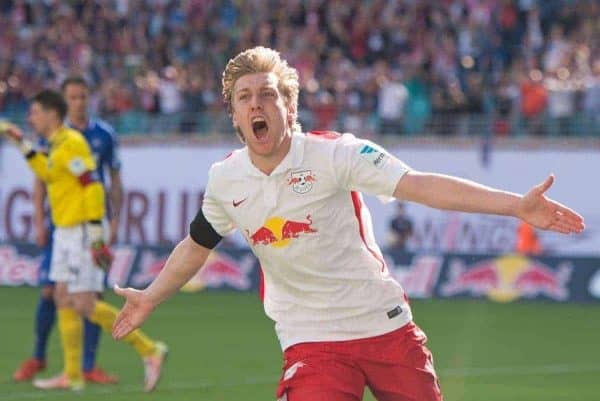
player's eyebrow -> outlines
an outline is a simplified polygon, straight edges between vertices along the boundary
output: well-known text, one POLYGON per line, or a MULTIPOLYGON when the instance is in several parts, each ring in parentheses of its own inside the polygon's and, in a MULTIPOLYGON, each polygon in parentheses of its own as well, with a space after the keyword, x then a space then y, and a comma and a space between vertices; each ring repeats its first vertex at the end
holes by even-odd
MULTIPOLYGON (((266 82, 262 84, 261 84, 258 90, 271 89, 276 89, 277 86, 274 84, 270 82, 266 82)), ((242 87, 244 88, 237 89, 235 92, 236 95, 243 92, 248 92, 251 90, 247 87, 242 87)))

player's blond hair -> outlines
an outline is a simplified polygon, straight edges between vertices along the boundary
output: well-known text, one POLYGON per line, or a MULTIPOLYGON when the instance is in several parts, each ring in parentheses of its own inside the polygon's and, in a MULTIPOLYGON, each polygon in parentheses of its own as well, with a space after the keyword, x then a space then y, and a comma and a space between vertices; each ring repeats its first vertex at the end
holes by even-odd
MULTIPOLYGON (((259 46, 244 51, 240 53, 228 62, 222 76, 222 95, 231 115, 233 108, 232 103, 233 101, 232 94, 235 83, 239 78, 247 74, 258 73, 275 73, 279 79, 278 89, 285 99, 285 104, 288 108, 291 106, 294 112, 293 119, 288 122, 288 126, 293 131, 301 132, 301 127, 297 120, 297 111, 299 88, 299 83, 298 74, 296 69, 288 65, 287 61, 283 60, 277 50, 259 46)), ((244 142, 245 141, 241 133, 238 128, 236 131, 239 138, 244 142)))

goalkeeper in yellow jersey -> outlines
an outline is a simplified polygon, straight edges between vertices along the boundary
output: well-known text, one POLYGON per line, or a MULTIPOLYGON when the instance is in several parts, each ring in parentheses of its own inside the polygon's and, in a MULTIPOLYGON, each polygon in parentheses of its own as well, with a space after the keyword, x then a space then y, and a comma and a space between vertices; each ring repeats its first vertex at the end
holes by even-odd
MULTIPOLYGON (((58 313, 58 322, 64 357, 64 372, 53 378, 35 380, 33 385, 41 389, 64 389, 81 390, 84 386, 81 358, 83 333, 81 317, 85 317, 110 332, 118 310, 98 298, 97 293, 103 291, 105 270, 110 266, 113 257, 104 242, 103 218, 105 214, 104 191, 95 174, 96 165, 88 144, 82 134, 65 126, 63 122, 68 108, 60 92, 45 90, 36 95, 31 102, 29 120, 35 132, 49 141, 49 155, 36 151, 30 141, 26 140, 18 127, 9 123, 0 123, 0 131, 16 143, 36 176, 46 183, 52 221, 56 227, 49 278, 56 282, 54 295, 58 313)), ((135 331, 124 340, 133 346, 144 362, 145 376, 144 391, 150 391, 154 389, 160 377, 167 350, 164 344, 152 340, 140 331, 135 331)))

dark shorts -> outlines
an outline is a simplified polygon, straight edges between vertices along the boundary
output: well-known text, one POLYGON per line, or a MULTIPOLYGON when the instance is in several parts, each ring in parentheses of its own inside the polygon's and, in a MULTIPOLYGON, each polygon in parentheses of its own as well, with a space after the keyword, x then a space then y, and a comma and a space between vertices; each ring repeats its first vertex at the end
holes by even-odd
POLYGON ((441 401, 442 397, 431 354, 425 345, 427 338, 423 331, 412 322, 397 330, 380 336, 363 339, 346 341, 305 343, 297 344, 285 350, 283 373, 277 391, 277 399, 282 401, 362 401, 365 386, 369 387, 378 401, 441 401))

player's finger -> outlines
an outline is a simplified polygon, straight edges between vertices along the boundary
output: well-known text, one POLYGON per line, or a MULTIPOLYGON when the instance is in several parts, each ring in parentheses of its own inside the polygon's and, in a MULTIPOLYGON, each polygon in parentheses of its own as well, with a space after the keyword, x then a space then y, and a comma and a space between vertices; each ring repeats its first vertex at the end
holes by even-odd
POLYGON ((115 322, 113 326, 112 335, 114 339, 119 340, 128 334, 131 330, 131 326, 128 320, 123 313, 120 313, 115 322))
POLYGON ((126 298, 127 294, 127 293, 126 289, 119 287, 118 283, 113 286, 113 292, 114 290, 115 294, 126 298))
POLYGON ((583 231, 584 227, 583 223, 578 221, 575 221, 569 218, 563 216, 559 216, 556 220, 555 222, 565 227, 566 227, 573 232, 578 232, 578 233, 583 231))
POLYGON ((556 208, 558 213, 565 219, 573 223, 580 224, 583 228, 584 222, 584 218, 576 212, 573 210, 557 202, 553 202, 556 208))
POLYGON ((556 223, 551 224, 549 228, 550 230, 558 232, 564 234, 568 234, 574 232, 574 231, 569 225, 562 223, 558 222, 554 222, 556 223))
POLYGON ((554 181, 554 175, 550 174, 546 179, 545 181, 541 183, 536 186, 536 189, 539 194, 542 194, 546 192, 552 185, 554 181))
POLYGON ((122 309, 117 315, 117 316, 114 321, 112 326, 113 332, 121 325, 123 320, 124 320, 124 314, 122 309))

